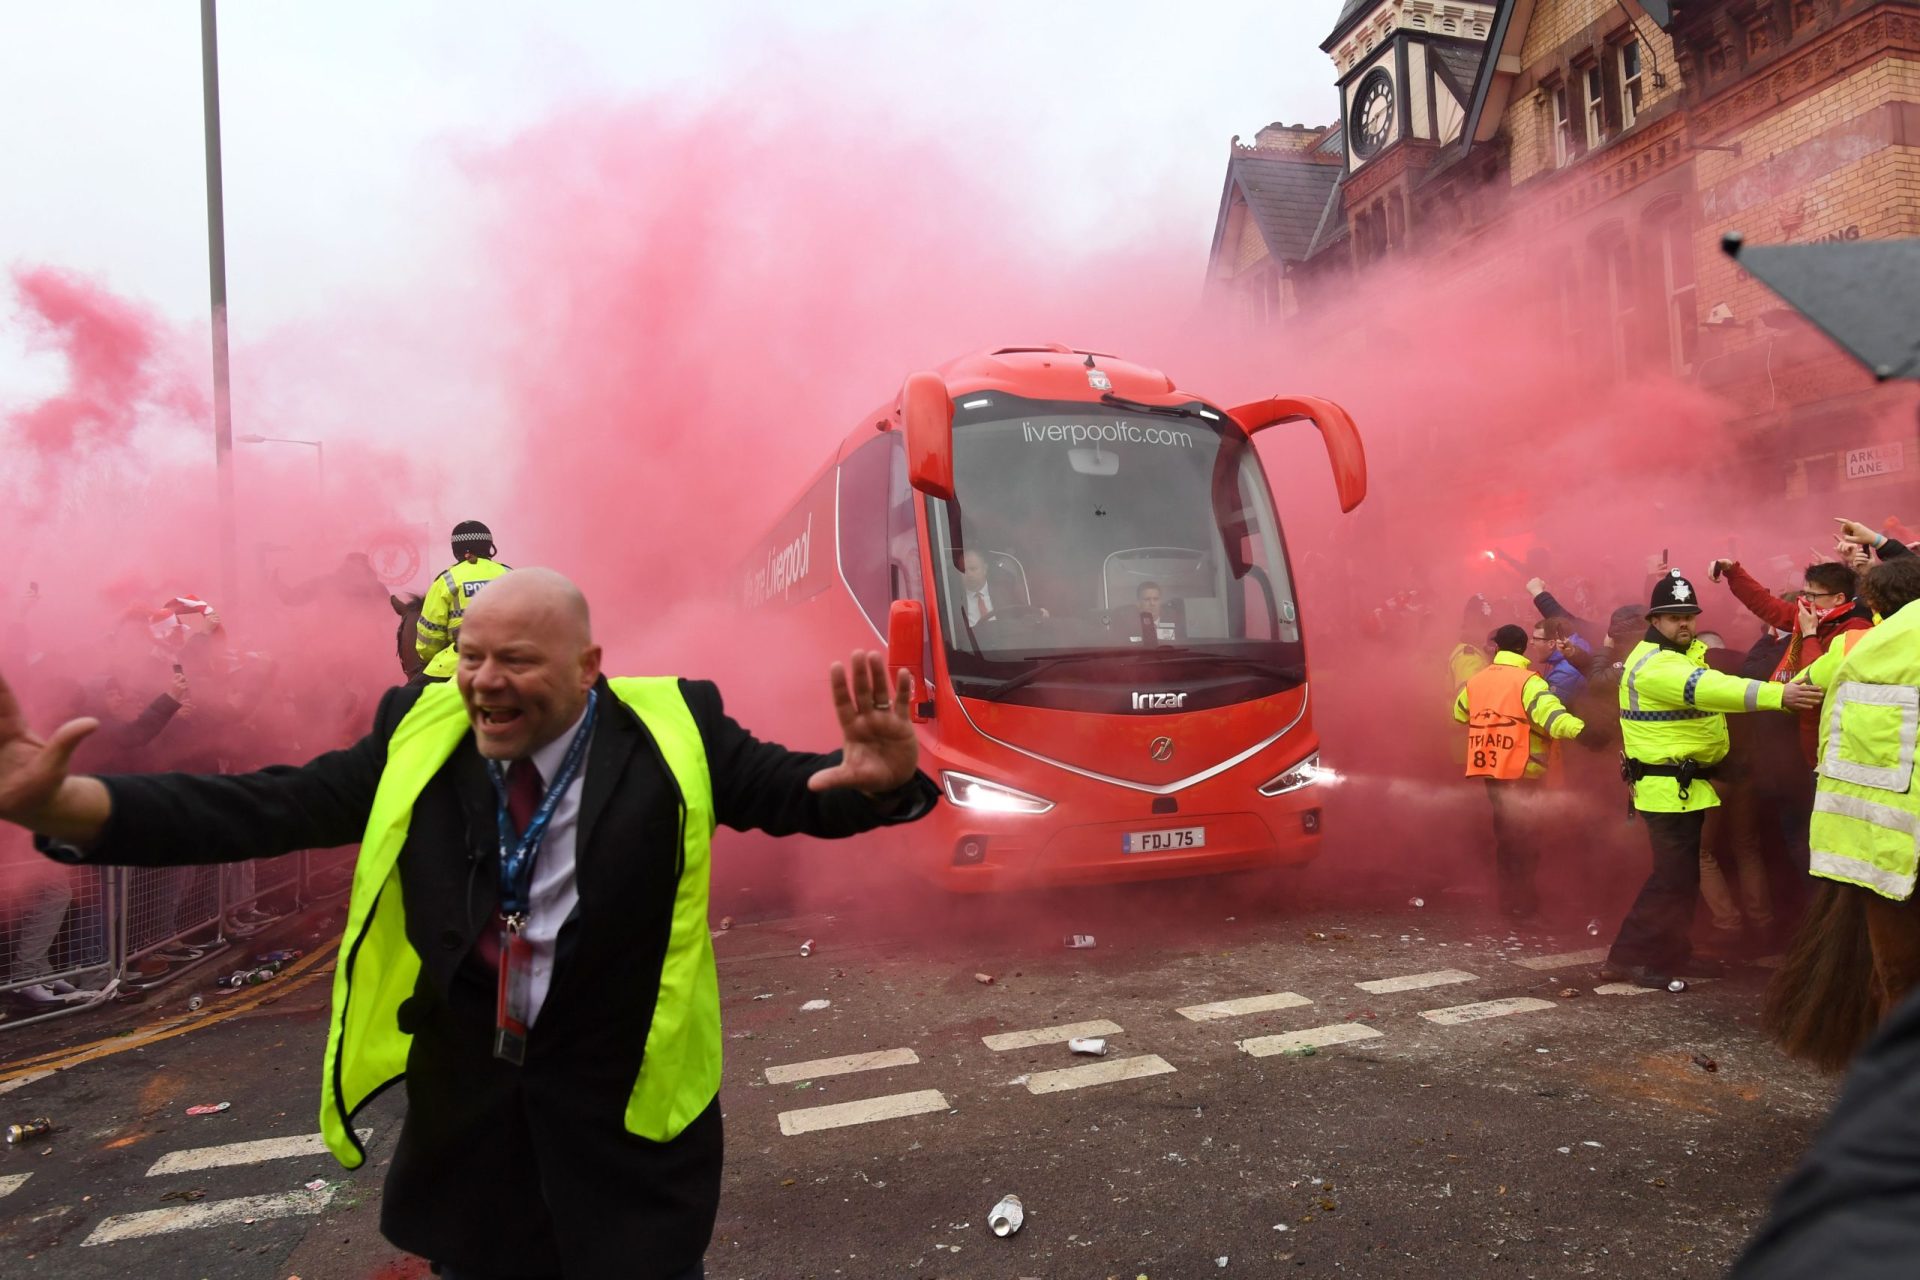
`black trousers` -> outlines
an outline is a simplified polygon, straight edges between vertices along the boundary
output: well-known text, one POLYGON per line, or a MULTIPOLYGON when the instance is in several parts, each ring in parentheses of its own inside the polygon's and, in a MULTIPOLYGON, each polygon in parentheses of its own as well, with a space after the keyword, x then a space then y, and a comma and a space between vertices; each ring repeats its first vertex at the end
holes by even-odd
POLYGON ((1701 842, 1708 809, 1689 813, 1656 813, 1642 811, 1639 815, 1648 830, 1652 854, 1652 871, 1623 923, 1608 955, 1608 965, 1616 967, 1639 966, 1671 977, 1691 956, 1690 935, 1698 898, 1701 842))
MULTIPOLYGON (((435 1272, 441 1280, 507 1280, 507 1277, 498 1277, 488 1273, 479 1273, 464 1271, 458 1271, 442 1267, 436 1267, 435 1272)), ((705 1280, 704 1264, 695 1264, 695 1266, 672 1278, 672 1280, 705 1280)), ((561 1277, 555 1276, 551 1280, 561 1280, 561 1277)), ((519 1276, 511 1280, 523 1280, 519 1276)), ((549 1280, 543 1276, 537 1280, 549 1280)), ((525 1278, 525 1280, 536 1280, 535 1278, 525 1278)))
POLYGON ((1487 784, 1493 818, 1498 905, 1502 912, 1517 917, 1532 915, 1539 907, 1535 881, 1539 855, 1537 834, 1539 825, 1531 807, 1538 795, 1530 788, 1535 785, 1522 780, 1506 781, 1489 778, 1487 784))

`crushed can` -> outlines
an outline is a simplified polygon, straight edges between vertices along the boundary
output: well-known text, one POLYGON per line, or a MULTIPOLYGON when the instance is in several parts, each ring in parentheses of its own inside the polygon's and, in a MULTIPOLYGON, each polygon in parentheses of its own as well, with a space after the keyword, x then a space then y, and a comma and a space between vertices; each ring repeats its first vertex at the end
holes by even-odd
POLYGON ((1688 984, 1683 980, 1675 977, 1666 984, 1666 989, 1671 993, 1680 993, 1685 992, 1688 988, 1688 984))
POLYGON ((814 945, 814 940, 810 938, 805 940, 799 949, 799 955, 802 957, 809 957, 812 953, 814 945))
POLYGON ((1068 1048, 1072 1053, 1091 1056, 1106 1056, 1108 1052, 1107 1042, 1104 1038, 1094 1037, 1075 1037, 1068 1040, 1068 1048))
POLYGON ((1024 1220, 1024 1208, 1021 1199, 1016 1195, 1007 1195, 993 1207, 988 1218, 989 1225, 996 1236, 1004 1238, 1018 1232, 1022 1227, 1024 1220))
POLYGON ((1069 949, 1090 949, 1096 947, 1096 940, 1094 935, 1076 934, 1069 936, 1063 940, 1063 945, 1069 949))
POLYGON ((199 1010, 203 1005, 203 1001, 202 997, 198 995, 191 996, 187 1003, 187 1008, 190 1012, 199 1010))
POLYGON ((50 1119, 38 1118, 22 1124, 9 1125, 6 1132, 6 1140, 9 1145, 15 1145, 52 1134, 54 1126, 50 1119))

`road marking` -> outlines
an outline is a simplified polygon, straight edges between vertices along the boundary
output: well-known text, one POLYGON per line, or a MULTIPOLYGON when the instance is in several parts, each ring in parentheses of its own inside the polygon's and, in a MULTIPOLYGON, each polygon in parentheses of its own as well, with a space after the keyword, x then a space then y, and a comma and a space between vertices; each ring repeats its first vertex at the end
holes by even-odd
POLYGON ((1594 948, 1587 950, 1522 958, 1511 962, 1536 971, 1544 971, 1604 962, 1608 954, 1608 948, 1594 948))
POLYGON ((1356 983, 1360 990, 1374 994, 1382 994, 1435 987, 1478 980, 1476 975, 1455 969, 1448 969, 1430 972, 1356 983))
POLYGON ((1651 994, 1660 989, 1653 987, 1647 987, 1632 983, 1617 982, 1604 984, 1593 989, 1595 994, 1613 996, 1629 996, 1651 994))
MULTIPOLYGON (((250 1141, 210 1147, 177 1151, 161 1156, 148 1171, 146 1176, 154 1177, 194 1172, 214 1168, 253 1164, 288 1158, 329 1156, 329 1152, 320 1133, 250 1141)), ((355 1130, 363 1147, 373 1133, 371 1128, 355 1130)))
POLYGON ((778 1117, 782 1133, 788 1137, 810 1132, 948 1110, 950 1105, 938 1090, 925 1090, 783 1112, 778 1117))
POLYGON ((113 1216, 104 1219, 82 1243, 82 1248, 181 1231, 324 1212, 336 1189, 330 1186, 316 1191, 301 1190, 287 1193, 190 1204, 113 1216))
POLYGON ((20 1189, 28 1180, 32 1176, 31 1172, 23 1174, 0 1176, 0 1199, 20 1189))
POLYGON ((1027 1089, 1036 1095, 1070 1090, 1176 1072, 1176 1068, 1157 1055, 1148 1054, 1129 1058, 1095 1062, 1086 1065, 1036 1073, 1027 1080, 1027 1089))
POLYGON ((815 1060, 796 1064, 771 1066, 765 1069, 765 1078, 769 1083, 780 1084, 865 1071, 917 1064, 920 1060, 912 1048, 901 1048, 815 1060))
POLYGON ((29 1072, 0 1083, 0 1096, 55 1074, 54 1070, 49 1069, 29 1072))
POLYGON ((1121 1033, 1123 1028, 1107 1019, 1035 1029, 1001 1033, 983 1037, 983 1043, 992 1050, 999 1051, 1028 1048, 1057 1043, 1062 1043, 1075 1038, 1111 1035, 1121 1033))
POLYGON ((1380 1037, 1384 1034, 1374 1027, 1358 1023, 1334 1024, 1287 1033, 1246 1039, 1238 1042, 1238 1047, 1251 1056, 1258 1057, 1273 1056, 1294 1049, 1323 1047, 1380 1037))
POLYGON ((278 979, 257 989, 258 993, 212 1012, 206 1010, 157 1023, 148 1030, 130 1035, 104 1038, 90 1043, 0 1064, 0 1088, 29 1076, 38 1079, 58 1071, 162 1041, 227 1020, 284 997, 322 977, 331 977, 332 970, 302 973, 329 956, 339 944, 335 938, 282 971, 278 979))
POLYGON ((1555 1002, 1539 998, 1513 997, 1489 1001, 1424 1011, 1418 1016, 1441 1025, 1457 1025, 1525 1012, 1556 1007, 1555 1002))
POLYGON ((1257 1013, 1312 1005, 1312 1000, 1292 992, 1279 992, 1269 994, 1203 1004, 1177 1009, 1179 1015, 1196 1022, 1211 1021, 1257 1013))

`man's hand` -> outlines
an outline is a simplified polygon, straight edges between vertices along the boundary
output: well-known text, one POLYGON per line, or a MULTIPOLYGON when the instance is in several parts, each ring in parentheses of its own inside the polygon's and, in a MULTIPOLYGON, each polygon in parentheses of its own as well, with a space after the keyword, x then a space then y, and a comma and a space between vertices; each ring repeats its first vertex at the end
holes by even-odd
POLYGON ((1710 577, 1715 581, 1721 581, 1730 569, 1737 567, 1738 561, 1728 558, 1721 558, 1713 561, 1710 567, 1710 577))
POLYGON ((911 781, 917 768, 918 744, 911 721, 911 701, 915 692, 911 674, 903 669, 890 683, 883 653, 856 650, 846 666, 834 662, 829 673, 832 696, 844 737, 843 760, 839 765, 816 773, 809 780, 809 789, 818 792, 841 788, 856 789, 871 797, 896 790, 911 781))
POLYGON ((1820 610, 1804 597, 1797 602, 1797 619, 1799 635, 1804 639, 1812 639, 1817 633, 1820 616, 1820 610))
POLYGON ((1822 705, 1825 695, 1823 690, 1816 686, 1803 682, 1788 682, 1783 688, 1782 701, 1784 710, 1798 712, 1817 709, 1822 705))
POLYGON ((1547 585, 1541 577, 1535 577, 1527 581, 1525 587, 1530 596, 1537 597, 1547 592, 1547 585))
POLYGON ((1867 526, 1859 522, 1844 518, 1834 518, 1841 527, 1838 537, 1846 542, 1857 546, 1872 547, 1879 545, 1882 536, 1867 526))
POLYGON ((97 780, 69 778, 68 767, 75 748, 99 726, 93 718, 74 719, 57 729, 49 740, 30 732, 11 688, 0 677, 0 818, 63 839, 91 839, 103 827, 110 808, 106 790, 97 780))

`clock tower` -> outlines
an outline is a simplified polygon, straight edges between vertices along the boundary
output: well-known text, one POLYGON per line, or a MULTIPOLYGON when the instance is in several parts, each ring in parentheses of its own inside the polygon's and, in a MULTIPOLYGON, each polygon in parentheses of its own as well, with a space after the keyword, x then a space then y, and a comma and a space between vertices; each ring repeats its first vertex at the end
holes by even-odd
POLYGON ((1346 0, 1334 30, 1321 47, 1333 57, 1338 70, 1347 171, 1352 176, 1406 143, 1431 151, 1459 139, 1476 72, 1495 13, 1495 4, 1478 0, 1346 0))

